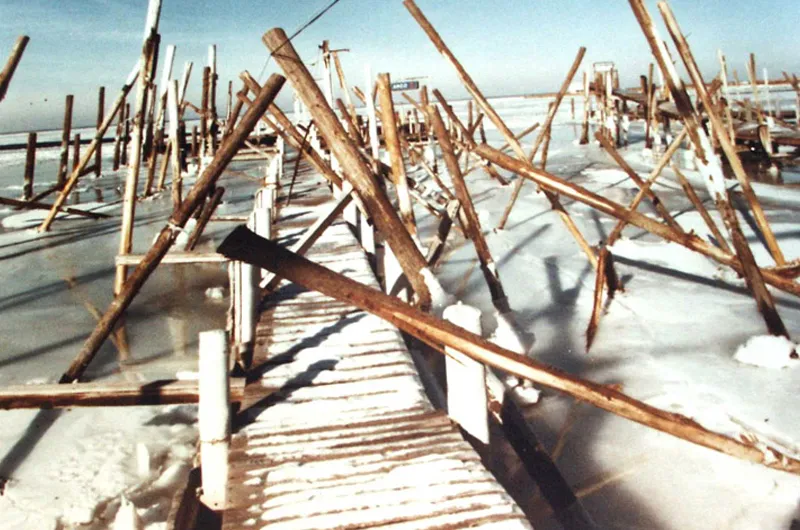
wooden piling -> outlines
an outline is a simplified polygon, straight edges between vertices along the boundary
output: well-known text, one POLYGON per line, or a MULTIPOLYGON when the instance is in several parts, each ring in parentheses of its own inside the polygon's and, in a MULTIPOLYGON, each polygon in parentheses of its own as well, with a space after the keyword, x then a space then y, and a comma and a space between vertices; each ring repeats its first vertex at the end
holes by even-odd
POLYGON ((37 133, 31 131, 28 135, 26 154, 26 158, 24 174, 23 199, 26 200, 30 200, 33 195, 33 188, 35 168, 37 133))
POLYGON ((65 101, 65 109, 63 121, 61 150, 60 155, 60 160, 57 173, 57 185, 61 190, 66 182, 66 177, 68 169, 68 165, 69 151, 71 136, 72 116, 74 97, 73 95, 67 95, 65 101))
POLYGON ((359 195, 378 230, 392 249, 417 295, 422 306, 427 307, 430 303, 430 292, 420 272, 426 266, 424 258, 397 215, 371 171, 362 158, 357 148, 350 140, 332 109, 324 101, 324 96, 298 55, 282 29, 276 28, 264 34, 263 40, 311 112, 315 123, 341 165, 345 174, 359 195))
MULTIPOLYGON (((105 93, 105 87, 101 86, 98 90, 98 106, 96 120, 96 134, 100 132, 102 126, 104 121, 105 93)), ((95 176, 100 177, 102 170, 102 141, 100 141, 95 149, 95 176)))

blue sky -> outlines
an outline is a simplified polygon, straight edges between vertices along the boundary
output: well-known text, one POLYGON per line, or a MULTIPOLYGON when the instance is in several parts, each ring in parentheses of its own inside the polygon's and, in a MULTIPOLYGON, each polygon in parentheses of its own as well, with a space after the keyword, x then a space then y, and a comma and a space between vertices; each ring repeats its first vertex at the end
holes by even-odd
MULTIPOLYGON (((600 60, 614 60, 620 69, 623 85, 636 85, 652 59, 627 0, 416 0, 418 4, 487 96, 556 90, 581 45, 588 48, 583 67, 600 60)), ((75 123, 92 124, 96 110, 97 86, 106 85, 108 103, 115 95, 140 53, 147 0, 0 0, 0 56, 4 62, 18 34, 29 34, 31 40, 5 99, 0 105, 0 131, 18 131, 60 126, 65 94, 75 94, 75 123)), ((220 84, 218 106, 224 108, 228 80, 234 79, 235 90, 239 88, 238 75, 245 68, 258 77, 268 55, 260 36, 269 29, 279 25, 290 35, 330 0, 266 0, 245 2, 236 0, 164 0, 160 28, 163 54, 167 44, 177 45, 175 76, 179 76, 185 60, 195 62, 188 99, 199 103, 200 81, 209 43, 217 43, 220 84)), ((322 39, 329 39, 332 47, 352 50, 340 56, 350 84, 364 85, 364 65, 370 64, 374 73, 388 71, 394 80, 414 76, 429 76, 424 82, 453 98, 465 96, 451 67, 443 60, 399 0, 341 0, 328 13, 293 41, 304 60, 314 62, 322 39)), ((717 70, 716 49, 721 48, 727 55, 729 66, 745 78, 744 64, 750 51, 756 53, 759 69, 767 66, 773 79, 783 70, 800 73, 797 26, 800 21, 800 0, 674 0, 671 5, 705 75, 710 78, 717 70)), ((288 85, 278 101, 283 106, 290 104, 288 85)), ((654 18, 658 18, 654 0, 646 0, 654 18)), ((262 79, 278 67, 271 61, 262 79)))

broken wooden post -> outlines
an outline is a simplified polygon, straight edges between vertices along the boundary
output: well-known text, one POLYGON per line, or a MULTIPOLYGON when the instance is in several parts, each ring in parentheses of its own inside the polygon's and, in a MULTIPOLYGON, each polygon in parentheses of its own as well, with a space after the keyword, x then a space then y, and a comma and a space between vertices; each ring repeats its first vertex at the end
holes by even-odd
MULTIPOLYGON (((534 143, 528 156, 528 161, 533 163, 537 152, 545 137, 550 134, 550 130, 559 106, 572 81, 575 74, 581 63, 586 51, 586 47, 580 47, 578 52, 557 94, 554 102, 549 109, 544 123, 534 143)), ((504 228, 513 207, 525 182, 525 179, 518 179, 502 217, 498 225, 498 229, 504 228)))
POLYGON ((65 185, 68 165, 69 151, 71 136, 72 115, 74 98, 74 95, 66 95, 65 108, 63 123, 61 145, 60 160, 57 172, 57 186, 61 189, 65 185))
POLYGON ((30 39, 28 36, 23 35, 23 36, 18 37, 12 49, 8 59, 2 71, 0 71, 0 102, 4 99, 15 71, 22 57, 24 51, 30 39))
MULTIPOLYGON (((69 179, 64 186, 54 204, 50 213, 41 224, 38 230, 42 232, 49 230, 58 209, 65 201, 77 183, 87 165, 102 142, 104 136, 115 116, 120 116, 118 123, 118 133, 120 128, 124 103, 128 94, 139 75, 139 68, 138 63, 132 70, 113 105, 111 110, 97 130, 93 139, 76 168, 72 172, 69 179)), ((115 145, 115 165, 118 165, 119 141, 115 145)))
MULTIPOLYGON (((218 248, 218 252, 232 259, 243 260, 270 271, 304 287, 345 302, 376 315, 426 343, 449 347, 487 365, 558 391, 624 418, 699 445, 733 456, 783 471, 800 474, 800 461, 771 447, 762 448, 706 429, 686 416, 661 410, 624 394, 612 386, 598 384, 563 372, 493 344, 459 327, 416 309, 396 299, 291 253, 275 242, 261 238, 241 225, 234 230, 218 248)), ((479 146, 481 150, 492 149, 485 146, 479 146)))
POLYGON ((33 187, 35 167, 36 148, 37 138, 37 132, 30 132, 28 136, 26 154, 26 159, 24 173, 23 200, 30 200, 33 195, 33 187))
POLYGON ((350 140, 332 109, 324 101, 324 96, 298 55, 282 29, 276 27, 265 34, 263 40, 311 112, 315 123, 341 165, 345 174, 353 185, 376 226, 397 257, 422 306, 428 306, 430 302, 430 294, 420 271, 425 267, 425 260, 391 205, 357 148, 350 140))
POLYGON ((481 269, 491 294, 492 302, 500 314, 505 314, 511 311, 506 294, 500 281, 496 265, 492 257, 488 246, 481 230, 481 226, 470 195, 465 183, 458 164, 450 137, 445 130, 445 126, 436 107, 429 105, 426 110, 429 122, 438 141, 459 202, 467 222, 465 228, 468 238, 472 241, 481 264, 481 269))
POLYGON ((222 510, 226 507, 228 470, 228 453, 231 433, 230 418, 229 357, 226 332, 222 330, 203 331, 199 335, 199 350, 198 369, 199 375, 198 426, 200 442, 202 489, 201 501, 213 510, 222 510))
POLYGON ((395 185, 400 211, 401 218, 410 235, 415 235, 417 231, 411 200, 409 194, 407 178, 398 133, 394 107, 391 91, 391 81, 388 73, 378 74, 378 95, 380 102, 382 129, 387 150, 390 156, 392 171, 392 179, 395 185))
POLYGON ((61 377, 60 382, 65 383, 79 379, 141 287, 147 280, 169 250, 178 234, 195 210, 203 201, 241 145, 251 132, 284 83, 284 78, 278 75, 273 75, 268 80, 227 142, 221 146, 215 157, 203 172, 181 203, 180 207, 174 210, 165 227, 161 230, 152 246, 124 284, 123 288, 116 296, 68 369, 61 377))

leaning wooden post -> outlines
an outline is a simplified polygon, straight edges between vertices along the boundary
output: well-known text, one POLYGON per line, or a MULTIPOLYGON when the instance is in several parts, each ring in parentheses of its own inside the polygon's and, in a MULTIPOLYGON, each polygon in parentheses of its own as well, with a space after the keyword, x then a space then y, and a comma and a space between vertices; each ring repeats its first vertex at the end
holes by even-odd
POLYGON ((378 229, 393 251, 418 297, 422 306, 427 307, 430 303, 430 294, 421 272, 425 265, 424 258, 400 220, 378 182, 362 158, 360 152, 350 140, 332 109, 325 103, 323 94, 281 28, 275 28, 263 35, 263 40, 311 112, 315 123, 341 165, 345 174, 353 185, 378 229))
MULTIPOLYGON (((116 114, 121 117, 125 100, 139 74, 139 66, 137 64, 130 73, 117 98, 112 106, 112 110, 108 114, 96 132, 93 141, 88 147, 75 170, 73 170, 71 175, 53 206, 53 208, 41 225, 38 230, 41 232, 47 231, 55 218, 58 209, 66 200, 68 196, 74 188, 81 175, 91 159, 95 150, 100 148, 99 147, 116 114)), ((118 164, 119 143, 115 144, 115 165, 118 164)), ((118 120, 118 132, 120 123, 118 120)))
POLYGON ((406 173, 398 134, 393 101, 391 91, 391 81, 388 73, 380 73, 378 77, 378 96, 380 101, 381 119, 386 146, 390 156, 393 180, 395 185, 400 211, 401 218, 409 233, 415 235, 417 231, 411 200, 409 193, 406 173))
POLYGON ((60 159, 57 175, 57 185, 59 189, 63 188, 66 181, 66 177, 68 169, 69 150, 71 137, 72 113, 73 109, 74 95, 67 95, 65 102, 65 109, 63 122, 61 148, 60 159))
POLYGON ((23 35, 18 38, 2 71, 0 71, 0 102, 4 99, 15 71, 22 57, 22 55, 30 39, 28 36, 23 35))
MULTIPOLYGON (((402 330, 434 346, 451 348, 487 365, 558 391, 624 418, 699 445, 746 460, 791 473, 800 474, 800 461, 771 447, 765 448, 767 455, 760 447, 708 430, 685 416, 659 409, 622 393, 613 386, 598 384, 564 372, 491 343, 459 327, 410 306, 396 299, 293 254, 276 243, 265 239, 240 226, 234 230, 218 248, 218 252, 232 259, 243 260, 270 271, 302 286, 341 301, 345 301, 388 321, 402 330)), ((478 149, 492 149, 485 146, 478 146, 478 149)))
POLYGON ((23 198, 25 200, 30 200, 33 195, 33 187, 35 167, 36 146, 37 140, 37 132, 30 132, 28 135, 24 175, 23 198))
POLYGON ((198 206, 202 203, 222 173, 282 87, 285 80, 282 76, 272 74, 226 143, 222 145, 215 156, 183 200, 179 208, 175 209, 151 247, 126 281, 122 290, 117 294, 78 354, 60 380, 62 384, 79 379, 113 329, 115 325, 143 285, 154 271, 173 244, 175 239, 198 206))
MULTIPOLYGON (((699 166, 710 192, 721 212, 743 270, 747 286, 753 295, 770 333, 788 337, 788 333, 775 307, 771 293, 767 290, 762 272, 756 263, 749 245, 740 228, 738 219, 729 202, 719 159, 714 155, 707 136, 699 123, 698 117, 673 64, 667 60, 662 50, 664 43, 657 38, 654 26, 641 0, 630 0, 642 28, 649 42, 655 41, 651 46, 666 75, 679 111, 682 115, 696 148, 699 166)), ((686 41, 669 7, 661 1, 658 5, 670 34, 693 81, 698 95, 715 130, 721 132, 725 130, 720 118, 715 110, 704 82, 686 41)), ((767 241, 767 245, 778 265, 783 265, 785 261, 759 203, 751 187, 735 148, 726 134, 718 134, 719 141, 740 183, 743 192, 750 205, 757 223, 767 241)))
POLYGON ((224 330, 213 330, 199 333, 199 343, 198 420, 201 460, 202 502, 214 510, 222 510, 226 507, 228 470, 228 455, 231 431, 230 424, 230 400, 228 340, 224 330))
MULTIPOLYGON (((105 95, 105 87, 101 86, 98 91, 98 106, 96 120, 96 134, 99 133, 105 120, 104 119, 105 95)), ((95 148, 95 170, 94 172, 96 177, 100 177, 102 170, 102 138, 95 148)))
MULTIPOLYGON (((579 51, 574 60, 569 71, 560 88, 553 103, 549 108, 545 121, 531 149, 528 159, 529 162, 533 163, 535 156, 545 137, 550 134, 550 129, 554 120, 560 104, 570 85, 575 74, 581 63, 586 51, 586 47, 580 47, 579 51)), ((500 222, 498 224, 498 229, 504 228, 513 207, 525 182, 525 179, 518 179, 500 222)))
POLYGON ((481 269, 491 294, 492 302, 499 313, 506 314, 511 311, 506 294, 500 281, 498 271, 482 232, 479 219, 456 158, 454 152, 454 148, 441 117, 436 107, 429 105, 426 110, 429 122, 438 141, 459 202, 467 222, 465 228, 468 236, 472 241, 481 264, 481 269))
MULTIPOLYGON (((147 108, 147 95, 152 77, 152 69, 154 62, 154 55, 159 37, 154 26, 143 47, 142 57, 136 99, 136 113, 134 119, 134 126, 131 161, 125 185, 119 251, 119 255, 125 255, 131 252, 132 247, 133 227, 135 212, 144 128, 145 113, 147 108)), ((119 264, 116 269, 114 288, 115 295, 120 292, 126 280, 127 266, 119 264)), ((160 0, 152 0, 160 4, 160 0)))
POLYGON ((677 177, 682 188, 687 197, 697 210, 701 217, 721 248, 727 252, 732 252, 725 238, 710 215, 691 185, 676 164, 672 163, 672 168, 677 177))

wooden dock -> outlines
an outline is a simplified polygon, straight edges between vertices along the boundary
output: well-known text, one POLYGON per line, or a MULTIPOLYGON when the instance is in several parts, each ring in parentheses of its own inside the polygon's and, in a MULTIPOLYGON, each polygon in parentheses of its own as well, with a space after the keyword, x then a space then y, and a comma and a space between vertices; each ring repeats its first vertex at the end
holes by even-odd
MULTIPOLYGON (((522 511, 482 464, 480 458, 443 411, 435 410, 426 397, 411 356, 398 330, 380 319, 335 300, 285 282, 268 298, 259 319, 254 364, 259 385, 281 389, 242 414, 231 441, 228 509, 224 511, 222 528, 326 529, 387 528, 396 529, 531 528, 522 511)), ((341 220, 329 228, 309 252, 307 257, 372 287, 380 289, 365 254, 345 222, 341 220)), ((326 186, 309 183, 296 187, 291 206, 281 208, 276 224, 278 240, 291 245, 333 200, 326 186)))

